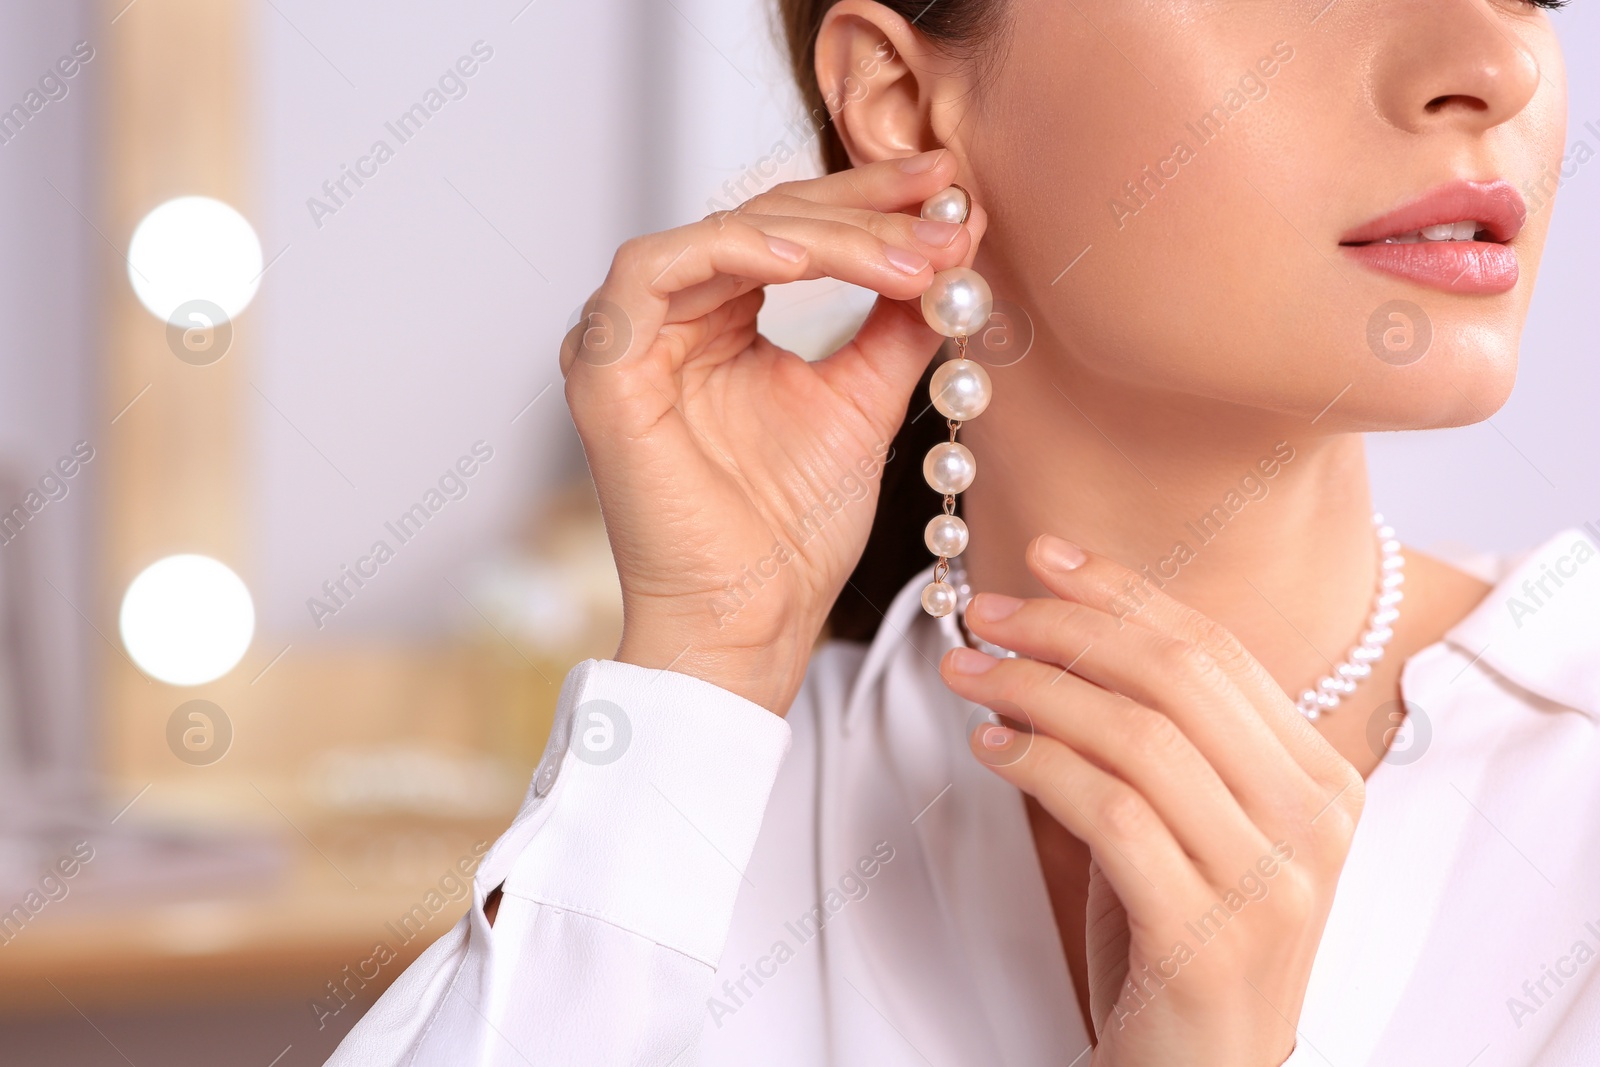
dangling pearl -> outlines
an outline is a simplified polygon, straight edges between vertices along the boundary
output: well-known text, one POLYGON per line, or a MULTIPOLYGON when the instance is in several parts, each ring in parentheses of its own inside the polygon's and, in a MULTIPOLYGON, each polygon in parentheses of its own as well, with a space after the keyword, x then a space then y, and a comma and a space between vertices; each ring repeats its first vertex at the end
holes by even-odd
POLYGON ((930 615, 936 617, 948 616, 955 610, 957 597, 955 588, 949 582, 937 581, 928 584, 923 590, 921 600, 924 610, 930 615))
POLYGON ((942 442, 932 447, 925 458, 923 466, 924 477, 931 488, 942 494, 948 495, 961 493, 971 485, 975 477, 976 469, 975 458, 967 447, 957 442, 942 442))
POLYGON ((962 519, 954 515, 939 514, 929 521, 925 529, 925 543, 929 551, 936 557, 949 558, 959 556, 967 546, 969 538, 968 528, 962 519))
MULTIPOLYGON (((951 440, 933 446, 924 459, 923 474, 929 486, 946 497, 946 509, 951 507, 954 495, 965 491, 974 481, 977 466, 970 450, 954 440, 959 425, 980 415, 988 406, 993 392, 990 380, 982 365, 961 357, 940 366, 931 377, 930 390, 935 408, 951 422, 951 440)), ((965 356, 966 339, 985 326, 993 313, 993 294, 984 279, 970 268, 960 267, 936 273, 920 304, 927 325, 942 336, 957 338, 961 356, 965 356)), ((952 514, 938 514, 925 526, 925 546, 940 559, 934 574, 946 572, 949 558, 960 555, 968 546, 969 532, 963 520, 952 514)), ((951 185, 925 201, 920 211, 922 219, 959 224, 967 222, 971 207, 970 196, 959 186, 951 185)), ((923 589, 921 601, 926 613, 939 619, 957 610, 958 595, 951 582, 934 580, 923 589)))
POLYGON ((940 335, 951 337, 970 336, 987 323, 993 311, 993 296, 988 283, 974 270, 963 266, 935 273, 932 283, 921 298, 921 308, 927 324, 940 335))
POLYGON ((960 224, 965 222, 970 212, 970 200, 965 190, 958 186, 953 185, 931 196, 922 206, 920 216, 923 220, 928 220, 960 224))
POLYGON ((991 380, 981 364, 969 359, 959 359, 946 362, 937 368, 931 378, 930 391, 934 406, 945 417, 959 422, 970 421, 982 413, 988 406, 992 393, 991 380))

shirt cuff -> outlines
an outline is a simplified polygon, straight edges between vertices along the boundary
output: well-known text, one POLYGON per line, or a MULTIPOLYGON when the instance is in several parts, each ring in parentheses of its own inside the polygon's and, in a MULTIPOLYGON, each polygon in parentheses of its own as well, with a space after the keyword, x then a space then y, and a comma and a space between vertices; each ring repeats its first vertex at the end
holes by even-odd
POLYGON ((480 895, 503 881, 503 893, 602 920, 715 967, 725 942, 734 904, 792 733, 786 721, 742 697, 690 676, 610 661, 587 660, 574 668, 565 679, 547 749, 514 826, 485 859, 479 878, 480 895))

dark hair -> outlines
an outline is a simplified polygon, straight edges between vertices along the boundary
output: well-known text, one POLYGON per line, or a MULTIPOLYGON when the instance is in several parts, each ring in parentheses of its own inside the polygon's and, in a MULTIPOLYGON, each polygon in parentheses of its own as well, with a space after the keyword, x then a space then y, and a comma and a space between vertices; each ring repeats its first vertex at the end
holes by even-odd
MULTIPOLYGON (((885 463, 872 529, 860 561, 830 611, 826 628, 830 637, 869 642, 877 631, 891 599, 931 560, 923 541, 923 526, 940 508, 942 498, 923 482, 920 458, 949 432, 945 421, 927 405, 928 383, 935 365, 931 364, 915 392, 885 463)), ((792 69, 808 113, 820 134, 822 163, 830 173, 852 166, 832 120, 834 116, 815 73, 815 44, 823 19, 836 0, 777 0, 792 69)), ((981 41, 993 28, 1004 0, 878 0, 885 7, 903 17, 929 40, 958 54, 981 41)))

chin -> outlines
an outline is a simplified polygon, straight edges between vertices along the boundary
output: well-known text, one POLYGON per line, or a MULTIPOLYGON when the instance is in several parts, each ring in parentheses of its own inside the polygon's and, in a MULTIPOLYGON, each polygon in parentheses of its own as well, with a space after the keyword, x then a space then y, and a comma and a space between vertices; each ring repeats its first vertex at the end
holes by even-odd
POLYGON ((1373 430, 1418 430, 1456 427, 1479 423, 1495 415, 1509 399, 1515 383, 1518 355, 1516 340, 1476 332, 1441 343, 1439 339, 1423 359, 1405 368, 1386 369, 1369 379, 1364 393, 1368 401, 1366 405, 1352 405, 1346 418, 1373 430))

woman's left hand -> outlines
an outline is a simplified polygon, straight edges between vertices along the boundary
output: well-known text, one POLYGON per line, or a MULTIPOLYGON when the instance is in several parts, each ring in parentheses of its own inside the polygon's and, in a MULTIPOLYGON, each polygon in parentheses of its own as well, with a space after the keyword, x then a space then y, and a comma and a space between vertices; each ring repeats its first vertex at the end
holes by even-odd
POLYGON ((1018 729, 982 723, 969 739, 979 759, 1024 791, 1090 848, 1093 863, 1125 909, 1126 932, 1090 928, 1091 1009, 1097 1030, 1096 1067, 1166 1067, 1171 1064, 1277 1067, 1291 1054, 1309 974, 1364 799, 1363 778, 1319 736, 1260 664, 1221 626, 1159 592, 1138 574, 1048 535, 1029 545, 1028 566, 1057 599, 1022 600, 980 593, 965 616, 974 634, 1028 658, 997 660, 969 649, 953 649, 940 664, 944 680, 958 695, 996 711, 1018 729))

